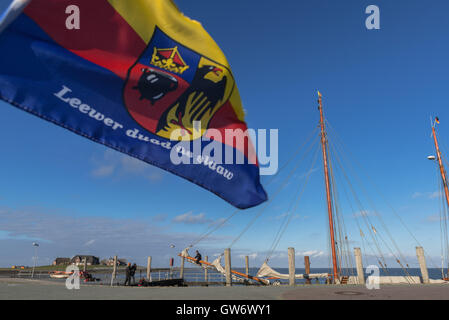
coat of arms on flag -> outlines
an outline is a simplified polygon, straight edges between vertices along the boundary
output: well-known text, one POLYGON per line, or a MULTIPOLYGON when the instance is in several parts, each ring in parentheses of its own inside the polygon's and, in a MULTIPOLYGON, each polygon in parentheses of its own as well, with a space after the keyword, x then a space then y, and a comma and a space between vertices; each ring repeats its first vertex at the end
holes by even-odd
POLYGON ((234 79, 227 67, 215 62, 211 59, 203 56, 175 41, 156 28, 153 38, 128 72, 123 94, 125 104, 131 116, 143 127, 149 131, 162 137, 169 138, 174 130, 180 129, 183 134, 193 138, 193 121, 201 121, 201 134, 206 131, 212 118, 229 98, 234 86, 234 79))

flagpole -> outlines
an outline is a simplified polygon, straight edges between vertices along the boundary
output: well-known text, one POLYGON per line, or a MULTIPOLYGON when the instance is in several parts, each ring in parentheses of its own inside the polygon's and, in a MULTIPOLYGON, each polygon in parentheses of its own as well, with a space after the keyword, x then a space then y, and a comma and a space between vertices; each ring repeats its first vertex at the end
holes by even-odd
POLYGON ((323 108, 322 105, 322 96, 320 92, 318 92, 318 99, 320 115, 321 139, 323 160, 325 183, 326 189, 327 203, 329 222, 330 237, 332 254, 333 270, 333 282, 336 283, 338 276, 337 258, 335 242, 335 236, 333 218, 332 202, 330 186, 329 170, 327 150, 327 137, 325 129, 323 108))
POLYGON ((7 26, 13 22, 22 12, 31 0, 14 0, 5 11, 3 14, 0 14, 0 33, 5 30, 7 26))

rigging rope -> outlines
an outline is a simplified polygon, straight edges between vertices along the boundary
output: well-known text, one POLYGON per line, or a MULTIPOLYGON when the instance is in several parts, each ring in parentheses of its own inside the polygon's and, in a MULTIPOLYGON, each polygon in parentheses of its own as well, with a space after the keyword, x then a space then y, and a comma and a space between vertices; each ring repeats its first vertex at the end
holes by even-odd
POLYGON ((331 179, 332 193, 335 211, 335 213, 339 243, 338 248, 340 252, 340 274, 342 274, 343 267, 342 266, 344 260, 346 269, 349 270, 353 275, 353 268, 352 257, 350 253, 348 241, 348 236, 343 216, 340 209, 338 190, 336 185, 336 181, 334 173, 333 161, 332 157, 333 153, 330 150, 329 145, 327 145, 328 152, 329 158, 329 164, 331 179))
POLYGON ((292 219, 293 214, 296 210, 300 200, 301 199, 307 185, 312 172, 313 167, 315 166, 319 151, 319 148, 317 148, 310 167, 307 173, 305 181, 301 188, 298 188, 298 192, 297 192, 296 196, 290 204, 288 212, 288 215, 286 215, 287 221, 286 219, 282 222, 278 231, 275 237, 272 245, 266 258, 265 262, 268 262, 274 252, 278 246, 281 239, 292 219), (295 204, 293 208, 294 202, 295 204))
POLYGON ((265 210, 283 189, 287 184, 287 183, 296 171, 301 163, 303 159, 304 158, 302 158, 286 178, 281 186, 273 196, 262 208, 258 213, 247 225, 236 238, 232 241, 228 247, 229 248, 231 248, 243 235, 255 222, 262 214, 265 210))
MULTIPOLYGON (((232 212, 230 216, 218 223, 215 227, 211 226, 202 234, 201 234, 197 240, 191 243, 188 247, 190 248, 194 246, 206 238, 211 234, 219 229, 229 221, 229 220, 242 210, 238 209, 232 212)), ((279 168, 276 174, 270 180, 265 183, 265 187, 266 186, 270 185, 283 169, 285 169, 290 162, 297 156, 300 150, 306 146, 315 135, 315 134, 318 129, 317 126, 308 137, 303 144, 299 146, 291 157, 287 161, 284 165, 279 168)))
MULTIPOLYGON (((444 279, 444 263, 446 260, 449 265, 449 249, 448 232, 447 218, 448 220, 448 210, 444 192, 444 185, 443 180, 439 171, 439 166, 437 169, 437 173, 439 176, 439 193, 438 198, 440 199, 439 204, 440 202, 440 212, 439 216, 440 232, 441 251, 442 263, 442 273, 444 279)), ((448 271, 449 267, 448 265, 448 271)))
MULTIPOLYGON (((390 247, 383 237, 378 233, 370 219, 368 215, 362 214, 363 218, 367 220, 367 223, 371 226, 373 233, 374 234, 381 240, 390 252, 393 257, 395 258, 396 262, 400 265, 404 272, 410 279, 406 278, 408 282, 413 281, 407 269, 405 268, 400 259, 397 258, 394 252, 390 247)), ((371 205, 374 209, 375 215, 381 222, 384 228, 389 236, 391 241, 398 251, 404 262, 406 260, 405 259, 399 249, 391 235, 388 230, 380 215, 375 208, 375 207, 368 195, 367 197, 369 201, 370 201, 371 205)), ((363 184, 361 190, 366 192, 367 191, 363 188, 363 184)), ((381 251, 379 246, 379 248, 379 254, 381 251)))
MULTIPOLYGON (((371 183, 374 188, 384 201, 387 204, 403 226, 419 246, 423 247, 422 246, 415 236, 407 226, 403 220, 396 211, 380 190, 380 189, 372 179, 365 173, 366 176, 371 183)), ((400 254, 404 261, 406 261, 402 254, 388 229, 382 219, 380 215, 378 215, 379 220, 380 220, 387 232, 387 234, 400 254)), ((326 120, 328 126, 341 144, 343 149, 345 144, 341 140, 338 135, 333 129, 333 128, 326 120)), ((359 168, 363 169, 359 162, 353 157, 350 151, 349 152, 350 157, 355 159, 355 163, 359 166, 359 168)), ((426 254, 427 258, 434 264, 432 258, 426 254)))
MULTIPOLYGON (((368 232, 372 239, 375 245, 378 252, 378 258, 380 255, 380 257, 383 261, 383 265, 386 265, 385 258, 383 255, 378 242, 376 238, 377 234, 373 231, 372 224, 368 221, 367 220, 366 212, 367 212, 364 208, 359 198, 356 193, 354 188, 343 166, 342 165, 341 160, 337 152, 334 152, 338 164, 340 168, 344 175, 346 182, 348 185, 359 208, 360 213, 359 216, 361 216, 363 221, 364 221, 368 230, 368 232)), ((358 218, 358 216, 356 213, 355 217, 358 218)), ((333 144, 331 147, 334 148, 333 144)))

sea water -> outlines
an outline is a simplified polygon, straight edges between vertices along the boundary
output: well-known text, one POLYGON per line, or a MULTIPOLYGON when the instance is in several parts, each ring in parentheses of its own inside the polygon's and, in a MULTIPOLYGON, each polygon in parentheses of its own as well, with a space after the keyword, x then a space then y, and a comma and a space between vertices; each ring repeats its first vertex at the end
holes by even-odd
MULTIPOLYGON (((199 268, 186 268, 184 271, 184 279, 188 284, 199 285, 205 283, 205 278, 204 269, 199 268)), ((421 272, 419 268, 410 268, 405 271, 400 268, 390 268, 386 270, 380 269, 380 276, 421 276, 421 272)), ((171 270, 156 271, 151 273, 152 280, 155 281, 180 278, 178 269, 171 270)), ((221 285, 225 283, 225 276, 213 270, 208 270, 208 280, 213 285, 221 285)), ((87 284, 93 284, 110 285, 112 274, 103 272, 99 273, 92 273, 93 276, 101 281, 92 282, 87 284)), ((430 279, 442 279, 441 269, 429 268, 428 271, 430 279)), ((123 285, 125 281, 125 274, 124 273, 118 273, 114 282, 116 284, 123 285)), ((311 273, 332 273, 332 270, 328 268, 311 268, 311 273)), ((141 279, 146 277, 146 270, 138 270, 135 275, 136 284, 141 279)), ((357 274, 356 269, 343 269, 343 275, 356 276, 357 274)), ((324 284, 326 279, 312 279, 311 284, 324 284)), ((288 274, 288 268, 272 268, 282 274, 288 274)), ((271 280, 271 283, 277 282, 279 284, 288 284, 288 280, 282 279, 277 280, 271 280)), ((256 276, 258 268, 250 268, 248 273, 252 276, 256 276)), ((296 268, 296 274, 305 274, 305 268, 296 268)), ((234 270, 242 273, 246 273, 246 268, 234 268, 234 270)), ((296 284, 305 284, 306 280, 302 279, 297 279, 296 284)), ((50 279, 54 281, 66 281, 62 279, 50 279)), ((372 274, 366 273, 365 272, 365 279, 372 274)))

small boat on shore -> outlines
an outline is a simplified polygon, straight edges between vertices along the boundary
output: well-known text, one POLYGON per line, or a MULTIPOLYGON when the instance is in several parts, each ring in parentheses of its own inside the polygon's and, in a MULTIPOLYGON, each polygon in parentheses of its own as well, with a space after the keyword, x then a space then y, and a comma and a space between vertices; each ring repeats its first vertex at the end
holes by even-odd
POLYGON ((69 277, 69 276, 73 274, 73 272, 55 271, 50 273, 50 278, 57 279, 65 279, 69 277))

